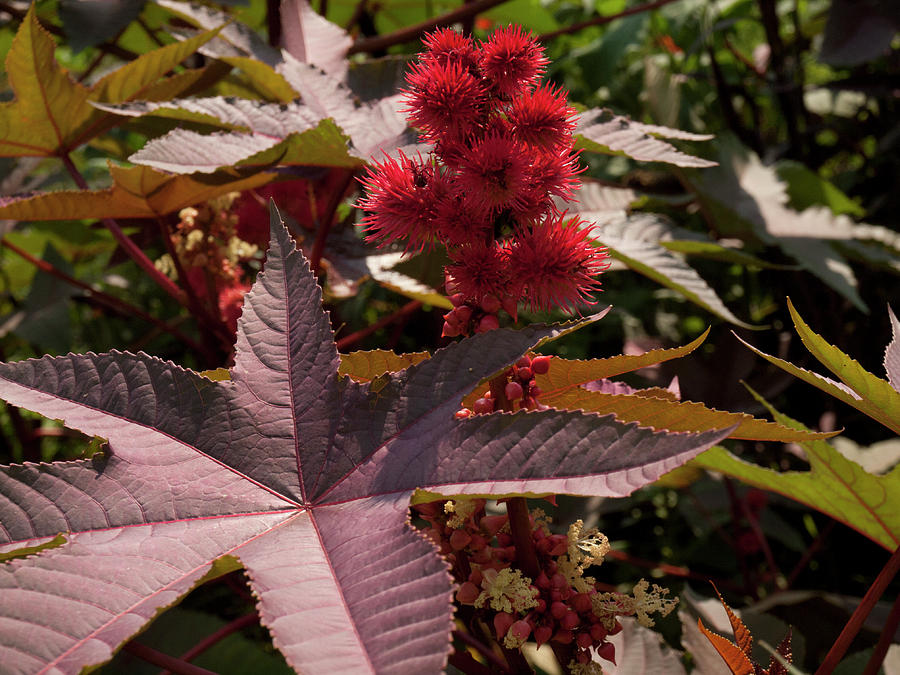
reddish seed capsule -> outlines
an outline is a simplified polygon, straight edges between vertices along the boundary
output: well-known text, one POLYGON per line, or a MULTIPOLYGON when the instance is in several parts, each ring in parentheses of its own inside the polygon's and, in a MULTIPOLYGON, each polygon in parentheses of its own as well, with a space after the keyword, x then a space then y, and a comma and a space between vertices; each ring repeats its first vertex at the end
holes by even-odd
POLYGON ((501 302, 495 295, 486 295, 480 304, 482 309, 489 314, 496 314, 501 308, 501 302))
POLYGON ((532 627, 526 620, 518 620, 510 626, 509 633, 517 639, 523 642, 527 640, 531 633, 532 627))
POLYGON ((557 573, 551 577, 551 586, 556 589, 562 590, 568 586, 568 583, 564 575, 557 573))
POLYGON ((458 551, 466 547, 471 542, 471 536, 463 530, 454 530, 450 537, 449 541, 451 546, 454 550, 458 551))
POLYGON ((592 645, 593 640, 590 634, 585 632, 579 632, 576 636, 576 643, 580 648, 586 649, 592 645))
POLYGON ((517 368, 525 368, 530 367, 531 363, 531 358, 527 355, 523 355, 515 364, 517 368))
POLYGON ((549 371, 550 361, 550 356, 541 355, 533 358, 530 367, 535 374, 545 374, 549 371))
POLYGON ((531 368, 527 367, 521 367, 517 369, 516 375, 519 379, 524 382, 528 382, 533 378, 533 374, 531 368))
POLYGON ((448 298, 452 304, 456 307, 460 306, 464 304, 466 300, 466 296, 462 293, 457 293, 452 295, 448 298))
POLYGON ((548 549, 547 551, 548 555, 556 557, 565 554, 568 550, 568 538, 564 535, 551 535, 548 539, 548 549))
POLYGON ((473 405, 473 409, 476 414, 483 414, 492 413, 494 410, 494 404, 492 400, 487 398, 480 398, 475 401, 473 405))
POLYGON ((513 400, 521 399, 524 393, 522 386, 517 382, 513 381, 506 384, 505 389, 505 393, 508 399, 513 400))
POLYGON ((455 308, 452 312, 456 320, 460 325, 465 326, 470 320, 472 316, 472 308, 467 305, 462 305, 455 308))
POLYGON ((546 611, 547 607, 547 603, 542 597, 536 600, 537 604, 534 609, 536 613, 542 614, 546 611))
POLYGON ((470 417, 473 413, 473 411, 467 408, 462 408, 454 414, 455 418, 460 419, 464 419, 470 417))
POLYGON ((615 655, 615 646, 611 643, 605 642, 597 647, 597 655, 601 658, 616 664, 615 655))
POLYGON ((505 636, 514 622, 516 621, 512 614, 505 612, 499 612, 494 617, 493 621, 497 639, 502 640, 505 636))
POLYGON ((572 605, 576 611, 581 614, 589 612, 592 608, 592 605, 590 595, 586 593, 577 593, 573 598, 572 605))
POLYGON ((540 572, 535 581, 535 585, 539 588, 545 590, 550 587, 550 583, 549 579, 543 571, 540 572))
POLYGON ((595 642, 601 642, 607 636, 607 632, 603 625, 599 623, 594 623, 590 629, 590 633, 595 642))
POLYGON ((534 631, 534 638, 539 648, 543 644, 550 640, 553 634, 553 629, 549 626, 538 626, 534 631))
POLYGON ((511 546, 513 541, 511 535, 504 533, 497 533, 498 545, 501 547, 506 547, 511 546))
POLYGON ((608 630, 608 635, 614 635, 622 631, 623 628, 621 624, 617 621, 615 621, 612 629, 608 630))
POLYGON ((480 590, 476 585, 468 581, 463 583, 457 591, 456 598, 461 604, 474 604, 475 600, 480 594, 480 590))
POLYGON ((473 569, 470 573, 467 580, 476 585, 480 585, 483 580, 483 575, 481 569, 473 569))
POLYGON ((536 399, 538 397, 543 393, 541 389, 532 381, 531 385, 529 389, 529 396, 536 399))
POLYGON ((591 661, 591 654, 586 650, 577 650, 576 659, 580 664, 585 665, 591 661))
POLYGON ((441 337, 455 337, 460 335, 461 331, 459 325, 455 324, 451 324, 445 321, 443 325, 441 337))
POLYGON ((563 603, 558 601, 552 603, 550 607, 550 612, 552 617, 558 620, 562 619, 569 611, 568 607, 563 603))
POLYGON ((553 640, 562 644, 570 644, 574 638, 574 634, 571 630, 567 630, 561 629, 556 632, 553 637, 553 640))
POLYGON ((489 535, 492 536, 496 534, 506 523, 509 518, 505 515, 493 515, 489 516, 484 516, 479 522, 480 527, 489 535))
POLYGON ((568 611, 560 620, 560 624, 564 629, 571 630, 578 626, 580 622, 580 620, 577 613, 573 611, 568 611))
POLYGON ((487 540, 482 536, 478 534, 472 534, 470 537, 470 541, 468 545, 471 551, 477 551, 483 549, 487 544, 487 540))
POLYGON ((495 315, 487 314, 483 316, 475 330, 476 333, 480 333, 489 332, 489 331, 499 329, 500 325, 498 319, 495 315))

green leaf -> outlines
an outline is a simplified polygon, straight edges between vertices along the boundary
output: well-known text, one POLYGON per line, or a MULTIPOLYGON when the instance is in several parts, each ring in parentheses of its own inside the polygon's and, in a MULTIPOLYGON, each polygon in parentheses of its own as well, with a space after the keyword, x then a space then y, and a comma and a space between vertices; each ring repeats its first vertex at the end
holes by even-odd
POLYGON ((863 218, 867 212, 859 204, 852 200, 832 183, 798 162, 785 160, 778 163, 775 168, 779 178, 786 183, 787 191, 792 208, 801 211, 811 206, 818 205, 825 205, 835 214, 847 214, 863 218))
POLYGON ((859 363, 812 331, 799 315, 788 298, 789 309, 796 328, 804 345, 819 361, 840 378, 839 382, 799 367, 779 358, 766 354, 741 340, 750 349, 771 363, 861 411, 873 419, 883 424, 896 433, 900 434, 900 392, 891 387, 890 383, 866 371, 859 363))
POLYGON ((220 174, 214 177, 195 178, 190 176, 167 174, 147 166, 121 167, 110 165, 113 186, 103 190, 70 190, 44 193, 24 198, 0 199, 0 218, 37 221, 109 218, 146 218, 165 215, 229 192, 255 188, 270 182, 276 176, 268 173, 258 173, 242 178, 220 174))
MULTIPOLYGON (((882 477, 869 474, 854 462, 847 459, 824 440, 800 443, 810 464, 810 471, 777 472, 743 461, 719 446, 714 447, 692 460, 692 464, 733 477, 753 486, 779 493, 828 515, 863 534, 892 552, 900 545, 900 465, 882 477)), ((775 420, 784 425, 799 429, 806 429, 802 424, 776 411, 751 390, 755 397, 769 408, 775 420)))
POLYGON ((688 401, 674 401, 652 396, 633 394, 613 394, 588 390, 578 387, 557 396, 541 394, 540 403, 561 409, 579 410, 601 414, 613 413, 622 422, 634 422, 657 429, 677 432, 684 431, 695 431, 708 428, 719 428, 737 425, 728 438, 748 440, 794 442, 831 437, 840 432, 823 433, 797 430, 755 418, 748 414, 723 411, 708 408, 700 403, 688 401))
POLYGON ((32 5, 16 35, 6 61, 7 71, 16 100, 0 104, 0 156, 62 156, 114 125, 116 118, 109 113, 92 107, 91 102, 122 102, 154 95, 174 96, 174 89, 191 86, 200 75, 179 78, 171 85, 156 90, 151 86, 216 34, 208 32, 186 41, 160 48, 144 55, 107 75, 90 88, 72 80, 55 59, 55 41, 39 24, 32 5))
POLYGON ((47 540, 42 543, 30 546, 22 547, 0 552, 0 563, 4 563, 14 559, 27 557, 49 549, 56 548, 63 545, 67 541, 65 536, 61 532, 54 537, 47 540))
POLYGON ((363 382, 371 380, 383 374, 403 370, 431 357, 428 352, 423 352, 399 354, 389 350, 372 350, 370 351, 356 351, 340 355, 341 362, 338 371, 339 375, 347 375, 356 381, 363 382))

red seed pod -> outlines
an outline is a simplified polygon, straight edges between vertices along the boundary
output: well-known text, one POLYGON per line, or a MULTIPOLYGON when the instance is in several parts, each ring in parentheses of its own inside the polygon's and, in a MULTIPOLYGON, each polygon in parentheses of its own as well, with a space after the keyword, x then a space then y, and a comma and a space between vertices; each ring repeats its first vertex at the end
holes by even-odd
POLYGON ((505 393, 507 398, 511 400, 516 400, 522 398, 524 393, 522 386, 517 382, 513 381, 506 384, 505 389, 505 393))
POLYGON ((560 624, 564 629, 571 630, 577 627, 580 623, 580 619, 577 613, 568 609, 566 613, 560 620, 560 624))
POLYGON ((604 626, 600 623, 593 623, 590 629, 590 633, 595 642, 601 642, 607 637, 608 633, 604 626))
POLYGON ((467 299, 464 293, 456 293, 448 297, 448 298, 455 308, 464 305, 467 299))
POLYGON ((555 573, 551 578, 551 586, 556 589, 561 590, 568 587, 568 582, 565 577, 565 576, 559 573, 555 573))
POLYGON ((569 607, 564 603, 559 601, 555 601, 550 606, 550 613, 553 618, 559 620, 566 616, 569 612, 569 607))
POLYGON ((490 562, 493 558, 493 549, 487 546, 475 551, 468 556, 471 562, 483 565, 490 562))
POLYGON ((473 405, 473 409, 476 414, 483 414, 492 413, 494 410, 494 404, 492 400, 487 398, 480 398, 475 401, 473 405))
POLYGON ((550 356, 540 355, 532 358, 531 367, 532 371, 536 374, 545 374, 549 371, 550 363, 550 356))
MULTIPOLYGON (((529 389, 529 396, 536 399, 544 392, 535 384, 533 380, 529 389)), ((548 406, 544 406, 545 409, 548 406)))
POLYGON ((515 365, 518 368, 526 368, 530 367, 531 363, 531 359, 528 355, 524 355, 520 358, 519 358, 515 365))
POLYGON ((584 665, 588 664, 592 659, 591 653, 587 650, 583 649, 577 649, 575 656, 576 661, 581 664, 584 665))
POLYGON ((597 654, 600 658, 616 664, 615 653, 615 647, 612 643, 604 642, 596 648, 597 654))
POLYGON ((556 557, 565 554, 568 550, 568 538, 564 535, 551 535, 548 539, 548 555, 556 557))
POLYGON ((552 545, 551 539, 546 538, 535 541, 535 548, 537 552, 543 555, 548 555, 549 550, 552 545))
POLYGON ((470 541, 468 545, 470 550, 474 551, 478 551, 484 549, 487 545, 487 539, 481 535, 476 533, 471 535, 470 541))
POLYGON ((480 590, 473 582, 468 581, 463 583, 457 591, 456 598, 460 603, 465 604, 472 605, 480 594, 480 590))
POLYGON ((544 566, 545 571, 549 574, 556 574, 558 567, 557 562, 552 560, 547 562, 544 566))
POLYGON ((515 546, 508 546, 502 548, 496 549, 494 554, 496 559, 511 563, 515 560, 516 556, 516 551, 515 546))
POLYGON ((564 644, 569 644, 573 641, 574 637, 574 633, 570 630, 560 629, 554 635, 552 639, 557 642, 564 644))
POLYGON ((494 515, 490 516, 485 516, 480 520, 479 524, 483 531, 485 531, 488 535, 493 536, 505 525, 508 520, 508 516, 504 515, 494 515))
POLYGON ((576 593, 572 600, 572 606, 578 613, 583 614, 590 612, 592 608, 591 598, 588 593, 576 593))
POLYGON ((575 640, 577 645, 582 648, 585 649, 589 648, 593 643, 593 639, 590 633, 584 632, 579 632, 576 636, 575 640))
POLYGON ((553 629, 549 626, 538 626, 534 631, 534 638, 539 648, 543 644, 550 640, 553 634, 553 629))
POLYGON ((546 574, 542 570, 535 580, 535 585, 540 589, 545 590, 550 588, 550 581, 546 574))
POLYGON ((533 377, 532 369, 529 367, 518 367, 516 373, 517 378, 524 382, 530 381, 533 377))
POLYGON ((535 606, 534 611, 539 614, 543 614, 547 609, 547 605, 546 601, 542 598, 536 599, 537 605, 535 606))
POLYGON ((456 337, 461 334, 461 330, 459 324, 451 324, 445 320, 442 329, 441 337, 456 337))
POLYGON ((510 534, 501 532, 496 535, 497 537, 499 547, 507 547, 513 545, 513 540, 510 534))
POLYGON ((481 301, 480 305, 482 310, 489 314, 496 314, 501 308, 501 303, 497 296, 487 293, 481 301))
POLYGON ((563 599, 563 595, 561 591, 553 588, 550 592, 550 597, 552 602, 561 602, 563 599))
POLYGON ((543 539, 547 536, 545 532, 539 527, 534 529, 532 533, 532 537, 534 541, 539 541, 543 539))
POLYGON ((508 632, 517 639, 523 642, 527 640, 531 633, 532 627, 530 623, 523 619, 521 619, 513 623, 508 632))
POLYGON ((499 641, 503 639, 515 621, 515 617, 511 613, 505 612, 498 612, 494 617, 493 622, 496 633, 496 637, 499 641))
POLYGON ((457 551, 461 550, 467 546, 471 540, 471 535, 463 530, 454 530, 450 537, 449 542, 452 548, 457 551))
POLYGON ((615 635, 622 631, 623 629, 622 625, 618 621, 614 621, 613 628, 608 630, 608 635, 615 635))
POLYGON ((482 318, 475 329, 475 333, 479 333, 490 332, 488 331, 499 329, 500 326, 498 318, 492 314, 485 314, 482 318))
POLYGON ((483 580, 483 575, 481 569, 474 569, 470 571, 468 577, 468 581, 472 582, 473 584, 480 585, 483 580))
POLYGON ((473 414, 473 411, 467 408, 462 408, 454 414, 454 417, 458 419, 465 419, 469 417, 473 414))
POLYGON ((472 308, 465 304, 457 307, 451 312, 454 316, 456 320, 461 326, 465 326, 470 321, 473 312, 472 308))

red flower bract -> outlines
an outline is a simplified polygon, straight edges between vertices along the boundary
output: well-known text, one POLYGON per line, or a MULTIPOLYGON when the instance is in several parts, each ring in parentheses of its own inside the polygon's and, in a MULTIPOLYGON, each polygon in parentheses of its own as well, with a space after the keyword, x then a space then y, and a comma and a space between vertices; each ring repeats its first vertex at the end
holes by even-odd
POLYGON ((519 26, 509 26, 495 31, 482 46, 481 68, 485 77, 502 98, 510 98, 519 93, 521 89, 536 82, 549 60, 543 55, 543 50, 530 33, 525 31, 519 26))
POLYGON ((427 61, 413 64, 407 76, 409 87, 405 92, 407 101, 407 116, 412 125, 420 128, 427 140, 436 141, 461 138, 473 130, 481 120, 486 94, 482 85, 462 64, 448 61, 427 61))
POLYGON ((571 144, 573 130, 575 126, 574 118, 577 114, 574 108, 568 106, 565 90, 548 85, 541 85, 533 92, 523 94, 515 98, 507 112, 507 116, 517 137, 528 144, 548 150, 568 148, 571 144))
POLYGON ((515 287, 523 296, 532 309, 549 309, 556 307, 576 311, 579 303, 594 304, 589 294, 600 287, 595 277, 608 267, 606 250, 594 244, 590 237, 590 226, 576 217, 566 220, 565 214, 557 214, 527 231, 519 231, 509 250, 509 274, 515 287))
POLYGON ((463 295, 466 299, 478 304, 488 295, 502 297, 508 294, 508 266, 505 249, 496 242, 490 245, 478 243, 460 247, 450 253, 452 264, 448 266, 446 271, 451 278, 454 291, 463 295))
POLYGON ((462 65, 466 70, 471 70, 477 67, 478 59, 476 47, 471 39, 449 28, 442 28, 425 36, 422 41, 426 48, 426 52, 420 55, 421 61, 432 60, 443 63, 456 63, 462 65))
POLYGON ((526 183, 527 157, 525 149, 510 136, 495 133, 485 137, 473 145, 470 150, 460 162, 457 179, 461 188, 470 195, 474 203, 480 203, 486 210, 498 210, 512 206, 519 198, 526 183))
POLYGON ((362 222, 370 241, 378 239, 386 240, 407 239, 407 250, 419 250, 434 243, 436 232, 435 218, 437 205, 448 191, 447 179, 433 164, 413 161, 401 152, 399 161, 389 157, 382 163, 375 162, 361 181, 367 189, 367 194, 356 205, 368 212, 362 222))

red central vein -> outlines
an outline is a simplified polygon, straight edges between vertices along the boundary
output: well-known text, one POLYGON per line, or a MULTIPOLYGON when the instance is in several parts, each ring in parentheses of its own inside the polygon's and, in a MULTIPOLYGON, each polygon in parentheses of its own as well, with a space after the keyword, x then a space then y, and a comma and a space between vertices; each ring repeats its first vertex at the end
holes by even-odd
POLYGON ((290 337, 292 332, 292 315, 289 303, 290 295, 287 278, 287 267, 289 254, 283 257, 283 266, 282 281, 285 300, 286 329, 285 334, 285 352, 288 356, 289 391, 291 404, 291 414, 294 430, 293 437, 300 493, 302 502, 307 503, 306 488, 303 473, 296 403, 294 389, 294 364, 291 351, 290 337))

